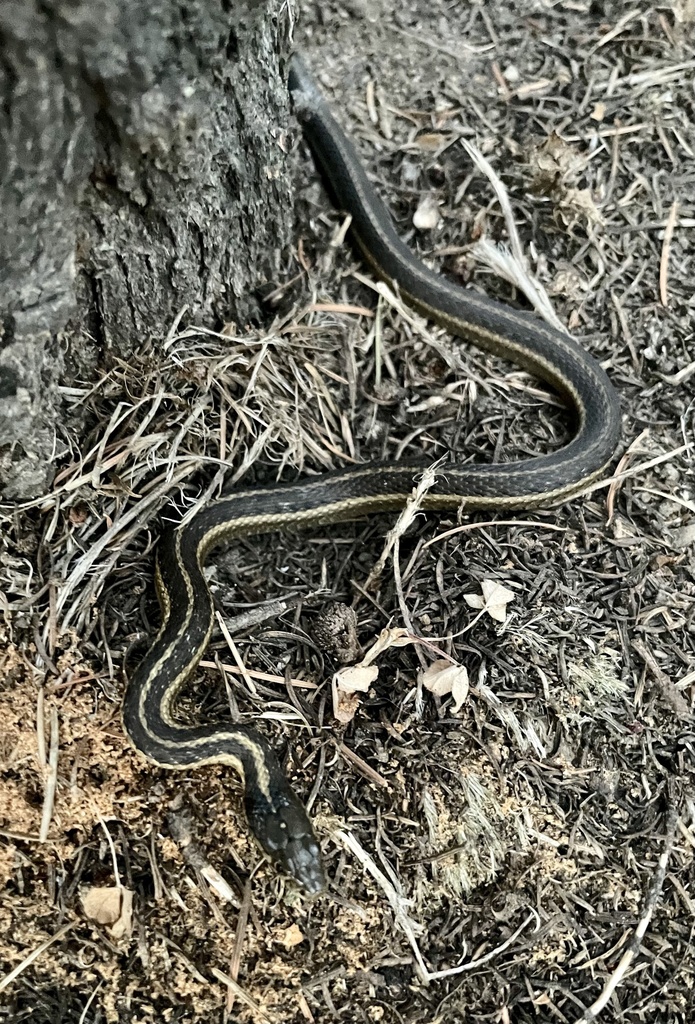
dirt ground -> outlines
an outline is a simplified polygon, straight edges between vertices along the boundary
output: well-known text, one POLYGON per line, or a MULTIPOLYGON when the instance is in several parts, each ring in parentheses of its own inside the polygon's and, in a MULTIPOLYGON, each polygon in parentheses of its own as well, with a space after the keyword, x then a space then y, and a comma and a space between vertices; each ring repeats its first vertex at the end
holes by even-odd
POLYGON ((550 294, 557 317, 600 359, 621 395, 625 431, 614 467, 591 493, 554 510, 523 514, 417 516, 372 578, 395 515, 243 541, 216 556, 209 578, 233 643, 220 631, 183 703, 183 715, 262 722, 314 816, 330 880, 327 894, 310 901, 262 860, 245 827, 236 777, 214 767, 175 776, 146 764, 124 740, 118 715, 123 685, 159 615, 152 580, 159 508, 168 494, 219 489, 226 459, 239 480, 270 480, 408 452, 507 461, 559 446, 569 431, 561 406, 536 380, 393 308, 341 237, 341 225, 298 138, 295 154, 302 198, 285 277, 266 288, 266 330, 181 324, 162 355, 147 349, 137 365, 110 365, 95 387, 73 386, 66 399, 88 409, 92 429, 43 502, 0 513, 0 1021, 56 1024, 232 1021, 277 1024, 589 1021, 690 1022, 694 1013, 693 779, 695 676, 695 509, 694 444, 695 8, 691 0, 641 7, 578 0, 490 4, 438 0, 386 3, 305 4, 294 37, 354 140, 411 247, 453 279, 522 306, 528 301, 476 258, 477 240, 506 241, 505 219, 487 176, 474 167, 461 141, 475 143, 505 184, 531 271, 550 294), (340 602, 352 609, 362 653, 387 629, 405 628, 422 642, 388 648, 377 659, 379 672, 348 722, 336 722, 330 684, 341 658, 321 639, 340 602), (172 838, 172 807, 181 796, 201 853, 229 886, 228 900, 172 838), (470 688, 436 696, 423 683, 423 670, 442 656, 467 669, 470 688))

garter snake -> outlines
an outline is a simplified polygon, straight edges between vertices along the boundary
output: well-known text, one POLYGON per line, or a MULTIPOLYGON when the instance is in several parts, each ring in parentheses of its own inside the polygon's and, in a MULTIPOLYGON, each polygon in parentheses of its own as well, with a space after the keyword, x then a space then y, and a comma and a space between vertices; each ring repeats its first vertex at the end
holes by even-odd
MULTIPOLYGON (((245 808, 251 830, 268 855, 309 892, 319 892, 325 880, 318 845, 304 807, 291 788, 269 744, 248 725, 183 725, 172 714, 178 693, 199 662, 212 633, 215 608, 201 566, 216 543, 244 535, 339 520, 368 512, 399 509, 404 505, 426 463, 406 459, 397 463, 375 463, 289 483, 243 488, 205 506, 184 525, 164 533, 158 551, 156 578, 163 624, 127 688, 123 710, 124 729, 137 749, 156 765, 180 769, 211 763, 230 763, 245 780, 245 808)), ((510 463, 449 465, 441 472, 423 504, 428 509, 504 510, 546 507, 580 492, 604 471, 619 441, 619 399, 600 365, 572 339, 525 312, 516 310, 449 282, 415 258, 397 234, 387 209, 368 180, 358 157, 299 58, 293 59, 288 80, 304 135, 342 210, 350 214, 353 239, 377 275, 396 288, 407 303, 451 332, 536 374, 561 394, 575 415, 576 427, 572 440, 558 452, 510 463)))

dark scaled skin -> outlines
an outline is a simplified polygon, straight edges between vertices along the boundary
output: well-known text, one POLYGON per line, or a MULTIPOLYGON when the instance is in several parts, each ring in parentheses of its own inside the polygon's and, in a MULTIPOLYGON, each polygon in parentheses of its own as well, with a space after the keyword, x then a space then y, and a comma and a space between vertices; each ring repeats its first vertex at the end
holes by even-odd
POLYGON ((273 793, 272 813, 269 813, 268 803, 258 791, 247 792, 245 799, 245 810, 249 826, 262 849, 282 871, 292 877, 311 895, 319 894, 325 887, 326 881, 321 860, 320 849, 303 804, 289 786, 276 787, 273 793))

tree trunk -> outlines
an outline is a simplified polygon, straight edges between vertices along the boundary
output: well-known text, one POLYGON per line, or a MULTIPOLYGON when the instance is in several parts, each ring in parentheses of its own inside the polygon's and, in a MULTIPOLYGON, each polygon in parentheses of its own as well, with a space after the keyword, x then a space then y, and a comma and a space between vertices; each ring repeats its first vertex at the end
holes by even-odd
POLYGON ((50 482, 52 462, 67 451, 61 436, 60 380, 88 380, 115 355, 126 358, 149 338, 163 337, 180 311, 206 322, 249 319, 254 310, 248 294, 274 271, 289 236, 292 205, 284 142, 288 100, 280 65, 291 23, 283 0, 200 0, 173 5, 163 0, 32 0, 8 0, 0 6, 0 333, 0 496, 12 500, 38 495, 50 482))

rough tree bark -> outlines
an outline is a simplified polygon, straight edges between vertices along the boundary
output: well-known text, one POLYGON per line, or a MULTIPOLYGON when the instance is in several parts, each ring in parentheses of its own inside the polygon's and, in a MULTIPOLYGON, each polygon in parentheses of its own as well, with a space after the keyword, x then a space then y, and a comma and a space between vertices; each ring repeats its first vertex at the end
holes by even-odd
POLYGON ((288 95, 280 70, 292 17, 287 0, 149 0, 4 0, 0 12, 0 497, 13 500, 35 496, 50 483, 51 466, 63 451, 59 381, 72 376, 88 380, 111 352, 127 357, 145 338, 162 336, 184 306, 192 316, 209 321, 247 318, 251 311, 248 297, 265 277, 271 276, 291 227, 291 192, 284 145, 288 95))

